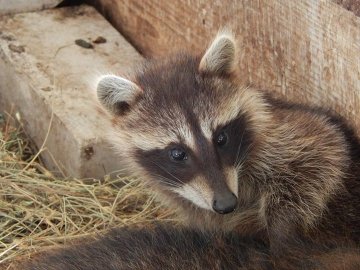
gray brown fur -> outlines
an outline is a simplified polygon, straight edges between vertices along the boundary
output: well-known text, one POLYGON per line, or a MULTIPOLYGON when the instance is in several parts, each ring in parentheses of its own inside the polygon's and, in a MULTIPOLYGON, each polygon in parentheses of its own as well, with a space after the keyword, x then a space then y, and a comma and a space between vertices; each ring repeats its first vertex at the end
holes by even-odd
MULTIPOLYGON (((310 269, 302 264, 306 258, 314 258, 325 269, 358 269, 360 257, 358 250, 360 239, 360 146, 359 141, 343 119, 322 109, 277 100, 268 93, 251 87, 244 86, 229 55, 238 55, 232 53, 234 39, 225 35, 225 42, 231 43, 228 47, 221 38, 221 48, 230 51, 213 54, 208 50, 214 47, 219 51, 219 46, 210 46, 204 55, 194 57, 188 54, 178 54, 162 61, 150 62, 133 77, 130 87, 137 86, 132 99, 103 103, 109 111, 114 112, 114 128, 110 136, 115 146, 128 160, 130 169, 155 189, 161 199, 165 201, 188 221, 190 227, 206 232, 223 233, 232 233, 239 237, 253 237, 261 240, 266 246, 275 269, 310 269), (235 193, 232 171, 236 171, 238 205, 234 212, 224 215, 209 210, 209 202, 231 192, 235 193), (170 162, 168 154, 170 149, 179 145, 188 153, 189 159, 181 163, 170 162), (229 143, 222 148, 216 146, 215 141, 219 133, 224 130, 229 134, 229 143), (180 190, 186 186, 186 191, 192 192, 192 183, 197 189, 192 196, 180 190), (348 267, 342 268, 341 263, 340 257, 347 258, 348 267), (210 55, 213 59, 204 59, 210 55), (120 110, 112 106, 121 106, 120 110)), ((234 252, 231 248, 225 257, 230 258, 234 252)))
POLYGON ((190 269, 197 270, 205 269, 214 270, 231 270, 235 269, 250 270, 268 270, 272 269, 283 270, 291 269, 296 270, 304 269, 311 270, 330 270, 339 269, 354 270, 360 268, 360 260, 357 249, 346 247, 320 247, 311 243, 306 243, 306 250, 303 250, 304 246, 293 247, 291 255, 274 261, 270 256, 268 246, 258 239, 245 238, 236 233, 207 233, 190 229, 158 224, 144 228, 123 228, 114 230, 98 239, 89 239, 86 243, 78 244, 62 249, 47 252, 45 259, 41 254, 34 258, 24 266, 19 266, 19 269, 32 270, 124 270, 129 269, 140 270, 144 269, 151 270, 165 269, 170 270, 190 269))
POLYGON ((50 253, 45 261, 35 258, 31 265, 27 266, 26 270, 101 270, 144 269, 148 270, 169 269, 255 269, 269 269, 270 262, 267 257, 266 250, 262 244, 251 239, 241 238, 234 234, 218 235, 196 231, 184 228, 175 228, 169 225, 157 225, 146 228, 125 228, 114 230, 97 240, 95 239, 84 244, 75 245, 70 248, 50 253))

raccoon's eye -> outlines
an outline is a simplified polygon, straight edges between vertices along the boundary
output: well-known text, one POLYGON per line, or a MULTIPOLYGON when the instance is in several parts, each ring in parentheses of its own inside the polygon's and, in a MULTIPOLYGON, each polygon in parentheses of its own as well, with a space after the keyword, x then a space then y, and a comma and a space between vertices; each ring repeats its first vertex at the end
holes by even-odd
POLYGON ((171 149, 169 153, 172 160, 179 161, 187 160, 187 158, 188 158, 186 153, 183 149, 179 148, 174 148, 172 149, 171 149))
POLYGON ((217 145, 221 147, 222 146, 223 146, 227 143, 228 139, 228 136, 223 130, 218 136, 215 141, 217 145))

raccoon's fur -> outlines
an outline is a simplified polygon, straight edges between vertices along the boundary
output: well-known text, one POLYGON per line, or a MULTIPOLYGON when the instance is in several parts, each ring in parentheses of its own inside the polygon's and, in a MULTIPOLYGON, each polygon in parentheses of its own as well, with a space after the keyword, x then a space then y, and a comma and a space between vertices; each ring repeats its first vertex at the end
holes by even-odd
POLYGON ((169 225, 156 225, 145 228, 125 228, 113 230, 99 239, 93 239, 85 243, 76 245, 66 249, 49 253, 46 260, 35 258, 27 270, 95 270, 144 269, 148 270, 169 269, 257 269, 269 269, 270 263, 267 257, 267 251, 263 244, 252 239, 239 237, 235 234, 220 235, 183 228, 176 228, 169 225))
MULTIPOLYGON (((360 146, 358 138, 342 118, 322 109, 282 101, 274 98, 270 93, 244 85, 236 66, 238 52, 235 40, 230 33, 220 33, 205 52, 198 57, 183 53, 158 61, 149 62, 131 78, 124 78, 112 75, 103 76, 98 83, 98 96, 101 104, 114 115, 113 128, 110 138, 118 152, 128 161, 129 169, 157 191, 160 198, 186 218, 190 227, 206 232, 220 235, 229 233, 240 237, 251 237, 262 242, 275 269, 312 269, 306 266, 306 258, 316 258, 319 264, 327 264, 326 269, 350 269, 346 268, 334 268, 330 261, 343 256, 351 258, 345 262, 359 266, 360 222, 360 146)), ((240 256, 243 245, 239 244, 239 250, 230 247, 225 257, 240 256)), ((176 254, 177 245, 186 244, 176 240, 169 248, 176 254)), ((187 243, 192 243, 192 233, 188 232, 190 237, 182 240, 187 243)), ((193 260, 202 260, 195 251, 193 260)), ((248 267, 239 266, 238 269, 253 269, 248 267)), ((234 262, 243 265, 243 259, 234 262)), ((174 263, 182 259, 174 257, 174 263)), ((218 261, 214 254, 213 263, 218 261)), ((223 259, 219 251, 219 261, 223 259)), ((259 267, 254 269, 268 269, 259 267)), ((168 259, 173 260, 169 254, 168 259)))
POLYGON ((321 270, 344 269, 351 270, 360 269, 360 259, 358 255, 358 250, 347 247, 335 247, 317 246, 307 242, 305 251, 299 246, 293 249, 292 254, 278 261, 276 266, 270 256, 268 246, 261 241, 247 237, 241 237, 236 232, 224 233, 216 233, 204 232, 192 229, 175 227, 168 225, 157 225, 145 228, 123 228, 114 230, 99 239, 91 239, 84 243, 58 250, 48 252, 45 259, 40 256, 33 258, 32 262, 26 266, 24 270, 126 270, 130 269, 137 270, 157 270, 161 269, 172 270, 199 270, 203 269, 224 270, 240 269, 245 270, 264 270, 277 269, 288 270, 312 269, 321 270))

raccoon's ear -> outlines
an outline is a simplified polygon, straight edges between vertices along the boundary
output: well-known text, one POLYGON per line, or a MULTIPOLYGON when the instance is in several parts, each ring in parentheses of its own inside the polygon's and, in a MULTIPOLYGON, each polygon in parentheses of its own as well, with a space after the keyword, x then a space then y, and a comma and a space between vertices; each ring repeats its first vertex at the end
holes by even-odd
POLYGON ((124 78, 113 75, 106 75, 101 77, 97 85, 97 95, 98 99, 103 106, 111 113, 116 115, 120 115, 127 111, 135 101, 137 96, 142 93, 142 89, 134 83, 124 78))
POLYGON ((233 35, 227 32, 223 32, 218 34, 205 53, 200 61, 199 70, 201 72, 217 74, 221 75, 222 74, 230 74, 235 69, 236 59, 236 43, 233 35))

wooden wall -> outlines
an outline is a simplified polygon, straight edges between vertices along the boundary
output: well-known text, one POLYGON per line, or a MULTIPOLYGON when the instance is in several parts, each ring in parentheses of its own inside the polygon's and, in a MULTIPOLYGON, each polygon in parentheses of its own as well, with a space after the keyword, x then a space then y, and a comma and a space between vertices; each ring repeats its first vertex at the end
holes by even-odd
POLYGON ((360 16, 360 1, 358 0, 334 0, 332 1, 342 6, 346 9, 353 12, 355 15, 360 16))
POLYGON ((351 121, 360 132, 360 17, 330 0, 222 0, 178 0, 174 1, 160 0, 92 0, 126 38, 146 56, 163 56, 180 48, 195 51, 202 51, 221 27, 227 26, 233 28, 238 38, 241 50, 239 64, 244 80, 262 88, 277 92, 289 99, 333 108, 351 121))

